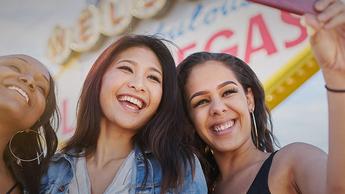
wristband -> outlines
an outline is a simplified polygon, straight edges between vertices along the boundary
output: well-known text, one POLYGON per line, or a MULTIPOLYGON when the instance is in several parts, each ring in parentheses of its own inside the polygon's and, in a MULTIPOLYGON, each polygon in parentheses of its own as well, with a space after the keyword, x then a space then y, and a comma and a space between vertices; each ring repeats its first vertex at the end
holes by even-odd
POLYGON ((325 86, 326 90, 330 92, 339 93, 345 93, 345 89, 337 89, 329 88, 326 84, 325 86))

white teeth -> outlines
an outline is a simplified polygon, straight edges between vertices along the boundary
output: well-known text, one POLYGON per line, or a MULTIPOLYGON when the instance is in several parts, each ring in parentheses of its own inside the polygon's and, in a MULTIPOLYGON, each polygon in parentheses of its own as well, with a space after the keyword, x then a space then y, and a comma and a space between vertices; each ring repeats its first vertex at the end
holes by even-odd
POLYGON ((29 102, 29 98, 27 93, 21 89, 15 86, 9 86, 8 89, 14 90, 18 92, 18 93, 24 97, 27 103, 29 102))
POLYGON ((137 106, 138 106, 139 110, 140 109, 143 107, 143 103, 142 100, 129 96, 122 96, 118 98, 120 99, 118 100, 123 101, 127 101, 137 106))
POLYGON ((213 129, 217 132, 219 132, 231 127, 234 125, 234 121, 233 120, 229 120, 231 121, 228 121, 224 123, 214 126, 214 127, 213 129))

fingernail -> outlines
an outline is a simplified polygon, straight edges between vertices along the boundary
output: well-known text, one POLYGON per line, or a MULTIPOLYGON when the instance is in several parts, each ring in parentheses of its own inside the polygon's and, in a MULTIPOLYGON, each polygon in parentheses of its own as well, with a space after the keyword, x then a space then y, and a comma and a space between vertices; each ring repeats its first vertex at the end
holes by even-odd
POLYGON ((322 2, 321 1, 317 1, 315 4, 315 6, 314 6, 316 10, 321 11, 322 10, 324 6, 322 2))

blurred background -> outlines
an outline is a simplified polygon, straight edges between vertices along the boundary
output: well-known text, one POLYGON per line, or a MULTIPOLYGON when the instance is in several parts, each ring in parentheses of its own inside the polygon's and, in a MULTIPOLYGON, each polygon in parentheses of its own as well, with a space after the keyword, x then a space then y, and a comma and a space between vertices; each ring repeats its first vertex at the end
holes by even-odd
MULTIPOLYGON (((156 34, 174 42, 178 47, 169 44, 177 62, 190 53, 203 50, 232 53, 245 60, 259 76, 260 80, 264 83, 276 74, 275 73, 308 46, 308 39, 298 17, 266 7, 241 0, 109 0, 100 1, 91 0, 0 0, 0 55, 14 54, 18 53, 30 55, 40 60, 47 66, 54 76, 57 82, 58 97, 62 120, 58 135, 62 142, 72 135, 75 122, 75 108, 82 84, 87 72, 100 52, 123 33, 156 34), (66 30, 59 42, 58 32, 63 32, 66 30)), ((328 131, 326 93, 322 77, 319 71, 309 79, 299 88, 272 110, 274 133, 281 146, 294 142, 304 142, 312 144, 327 152, 328 146, 328 131)))

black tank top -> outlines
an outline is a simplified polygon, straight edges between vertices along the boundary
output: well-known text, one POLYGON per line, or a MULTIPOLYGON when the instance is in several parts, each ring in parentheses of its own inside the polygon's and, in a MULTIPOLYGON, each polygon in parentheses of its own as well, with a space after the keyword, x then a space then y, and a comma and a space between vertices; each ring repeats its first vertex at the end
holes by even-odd
POLYGON ((271 194, 268 185, 268 177, 272 162, 273 158, 277 151, 273 153, 264 161, 264 162, 256 176, 247 193, 248 194, 271 194))

